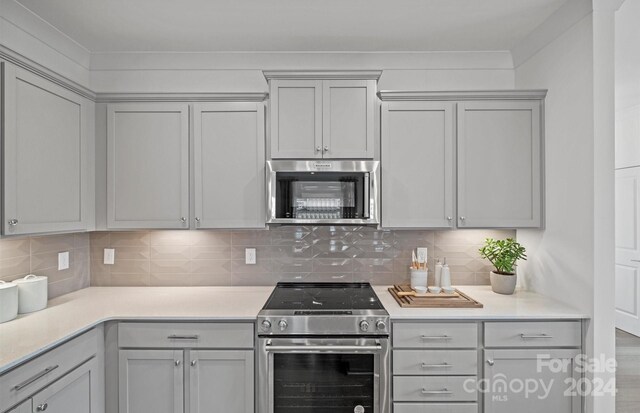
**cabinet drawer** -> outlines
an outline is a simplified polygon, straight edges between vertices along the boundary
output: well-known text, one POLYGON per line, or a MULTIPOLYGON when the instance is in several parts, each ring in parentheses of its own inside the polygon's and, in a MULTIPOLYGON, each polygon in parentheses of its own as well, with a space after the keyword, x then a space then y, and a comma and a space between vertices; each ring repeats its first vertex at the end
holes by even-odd
POLYGON ((393 325, 393 346, 397 348, 477 348, 478 344, 478 339, 477 324, 473 323, 397 323, 393 325))
POLYGON ((30 396, 35 392, 97 354, 101 338, 97 330, 93 329, 30 361, 0 376, 0 412, 30 396))
POLYGON ((143 323, 125 322, 118 325, 118 341, 119 347, 166 348, 254 348, 254 328, 252 323, 143 323))
POLYGON ((478 354, 476 350, 393 350, 393 375, 476 375, 478 354))
POLYGON ((427 413, 425 412, 434 413, 478 413, 478 403, 428 403, 430 404, 422 403, 394 403, 393 408, 394 413, 427 413))
POLYGON ((393 378, 393 400, 401 402, 404 401, 409 402, 418 401, 422 402, 433 401, 477 401, 476 377, 466 376, 416 376, 412 377, 402 376, 397 376, 393 378))
POLYGON ((571 322, 489 322, 485 323, 485 347, 581 347, 581 325, 579 321, 571 322))

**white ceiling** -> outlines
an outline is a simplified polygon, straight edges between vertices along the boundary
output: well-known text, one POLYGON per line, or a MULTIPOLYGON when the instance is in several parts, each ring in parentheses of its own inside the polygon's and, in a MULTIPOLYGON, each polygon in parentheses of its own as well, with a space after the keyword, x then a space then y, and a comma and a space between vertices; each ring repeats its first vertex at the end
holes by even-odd
POLYGON ((16 0, 91 52, 173 51, 178 52, 251 51, 470 51, 509 50, 561 6, 566 0, 46 0, 16 0))

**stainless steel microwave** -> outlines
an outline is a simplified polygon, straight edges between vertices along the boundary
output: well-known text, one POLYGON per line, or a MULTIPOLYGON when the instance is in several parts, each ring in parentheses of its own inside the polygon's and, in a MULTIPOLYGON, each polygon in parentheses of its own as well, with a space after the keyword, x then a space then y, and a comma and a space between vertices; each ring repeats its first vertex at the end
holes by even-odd
POLYGON ((375 225, 379 224, 379 161, 341 160, 337 161, 313 160, 306 161, 288 160, 272 160, 267 162, 267 224, 294 224, 375 225))

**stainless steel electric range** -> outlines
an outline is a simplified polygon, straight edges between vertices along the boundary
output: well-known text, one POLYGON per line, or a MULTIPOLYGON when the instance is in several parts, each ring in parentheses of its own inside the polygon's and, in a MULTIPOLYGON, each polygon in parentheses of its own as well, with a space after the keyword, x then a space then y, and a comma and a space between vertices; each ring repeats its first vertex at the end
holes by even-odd
POLYGON ((258 413, 390 413, 389 381, 389 317, 369 283, 279 283, 258 316, 257 330, 259 354, 258 413))

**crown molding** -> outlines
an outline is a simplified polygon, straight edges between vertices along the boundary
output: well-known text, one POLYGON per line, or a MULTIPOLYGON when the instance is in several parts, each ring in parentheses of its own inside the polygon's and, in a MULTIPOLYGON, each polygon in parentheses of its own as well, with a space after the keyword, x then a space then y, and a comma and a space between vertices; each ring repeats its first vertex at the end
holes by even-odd
POLYGON ((317 70, 272 70, 268 71, 263 71, 263 74, 267 80, 276 79, 298 79, 302 80, 317 79, 334 79, 357 80, 378 80, 382 74, 382 71, 364 70, 325 71, 317 70))
POLYGON ((100 103, 126 102, 262 102, 267 98, 268 94, 264 92, 241 92, 237 93, 97 93, 95 102, 100 103))
POLYGON ((382 91, 378 92, 379 98, 383 101, 446 101, 469 100, 519 100, 542 99, 546 98, 547 90, 502 90, 480 91, 382 91))
POLYGON ((83 86, 65 77, 60 75, 53 71, 1 45, 0 46, 0 59, 33 73, 58 85, 81 96, 91 100, 95 100, 96 96, 94 92, 83 86))

